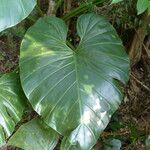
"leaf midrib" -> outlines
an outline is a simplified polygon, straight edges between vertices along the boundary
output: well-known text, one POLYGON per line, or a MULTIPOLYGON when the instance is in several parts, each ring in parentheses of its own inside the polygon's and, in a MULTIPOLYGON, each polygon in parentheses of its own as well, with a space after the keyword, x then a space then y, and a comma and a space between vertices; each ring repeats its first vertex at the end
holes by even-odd
POLYGON ((80 118, 82 121, 82 114, 81 103, 81 99, 80 90, 79 86, 80 88, 79 81, 78 71, 77 62, 77 57, 75 52, 74 51, 73 55, 75 66, 76 82, 77 84, 77 89, 78 101, 79 105, 80 115, 81 118, 80 118))

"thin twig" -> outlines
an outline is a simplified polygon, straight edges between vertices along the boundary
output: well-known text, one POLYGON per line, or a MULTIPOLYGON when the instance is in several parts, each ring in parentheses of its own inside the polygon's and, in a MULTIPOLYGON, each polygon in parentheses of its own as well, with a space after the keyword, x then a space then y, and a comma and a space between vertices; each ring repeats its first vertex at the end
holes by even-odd
POLYGON ((150 88, 143 83, 139 80, 132 74, 129 75, 139 84, 148 91, 150 91, 150 88))
POLYGON ((71 7, 72 3, 72 0, 64 0, 64 14, 65 14, 69 12, 70 12, 72 5, 71 7))

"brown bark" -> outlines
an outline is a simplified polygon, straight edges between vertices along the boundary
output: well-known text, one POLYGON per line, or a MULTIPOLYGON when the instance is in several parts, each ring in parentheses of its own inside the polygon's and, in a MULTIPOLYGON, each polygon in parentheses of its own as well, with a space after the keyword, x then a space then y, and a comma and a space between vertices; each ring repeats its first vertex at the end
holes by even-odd
POLYGON ((142 51, 142 44, 146 35, 146 30, 143 28, 138 28, 135 33, 133 39, 132 43, 129 50, 129 55, 132 65, 134 65, 140 60, 142 51))
POLYGON ((47 13, 48 16, 55 16, 56 15, 55 4, 56 6, 55 1, 56 0, 49 0, 49 5, 47 13))
POLYGON ((72 1, 74 0, 64 0, 64 14, 68 13, 71 9, 72 7, 72 1))

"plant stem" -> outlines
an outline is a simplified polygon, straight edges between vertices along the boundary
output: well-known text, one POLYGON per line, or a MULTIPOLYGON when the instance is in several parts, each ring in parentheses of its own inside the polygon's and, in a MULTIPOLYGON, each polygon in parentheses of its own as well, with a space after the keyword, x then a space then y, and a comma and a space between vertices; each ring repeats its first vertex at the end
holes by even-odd
POLYGON ((83 12, 88 9, 91 4, 87 3, 89 4, 83 4, 80 6, 74 9, 62 17, 63 20, 67 21, 71 18, 83 12))
POLYGON ((77 49, 70 43, 71 42, 67 40, 66 43, 68 46, 69 47, 73 50, 75 51, 77 49))
POLYGON ((71 11, 62 17, 63 20, 68 21, 69 19, 82 13, 89 9, 91 6, 100 4, 104 2, 105 1, 107 0, 94 0, 93 2, 85 3, 81 4, 79 7, 75 8, 71 11))
POLYGON ((64 0, 64 14, 68 13, 71 9, 72 0, 64 0))
POLYGON ((63 0, 59 0, 56 4, 55 9, 56 9, 56 13, 57 11, 62 4, 63 0))
POLYGON ((26 18, 34 23, 37 21, 37 20, 30 16, 29 16, 26 18))
POLYGON ((38 11, 38 12, 41 17, 45 15, 44 14, 42 10, 41 9, 41 1, 39 0, 37 0, 37 4, 36 7, 38 11))
POLYGON ((56 4, 55 0, 49 0, 49 5, 47 13, 47 16, 55 16, 56 14, 56 9, 55 8, 56 4))
POLYGON ((147 34, 146 27, 149 25, 150 21, 150 17, 147 12, 144 12, 142 16, 141 17, 142 22, 143 20, 143 25, 139 27, 137 28, 139 29, 135 29, 135 33, 130 47, 129 50, 129 57, 131 61, 131 66, 133 66, 138 63, 141 58, 142 50, 142 46, 144 46, 146 52, 146 50, 147 50, 143 44, 145 38, 147 34))
POLYGON ((150 91, 150 88, 140 81, 132 74, 129 75, 139 84, 145 89, 148 91, 150 91))
POLYGON ((45 15, 44 14, 38 5, 36 5, 37 11, 38 9, 39 14, 41 17, 45 15))

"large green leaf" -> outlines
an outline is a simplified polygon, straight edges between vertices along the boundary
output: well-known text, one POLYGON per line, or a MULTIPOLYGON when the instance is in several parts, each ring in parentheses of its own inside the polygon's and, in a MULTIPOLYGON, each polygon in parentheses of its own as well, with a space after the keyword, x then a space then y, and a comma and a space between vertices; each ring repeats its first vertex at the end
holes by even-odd
POLYGON ((14 130, 15 126, 21 118, 23 113, 24 107, 24 102, 23 104, 24 96, 24 95, 21 89, 21 88, 18 75, 17 73, 9 73, 11 74, 6 74, 1 77, 0 80, 0 146, 4 144, 5 144, 6 139, 11 135, 14 130))
POLYGON ((118 3, 124 0, 112 0, 112 1, 111 5, 112 4, 118 3))
POLYGON ((140 14, 147 10, 150 6, 150 1, 148 0, 138 0, 137 3, 137 8, 138 14, 140 14))
POLYGON ((147 150, 150 150, 150 135, 149 135, 146 140, 146 146, 147 150))
POLYGON ((21 148, 25 150, 53 150, 55 147, 58 141, 58 134, 53 130, 45 125, 41 119, 37 118, 35 119, 34 119, 29 122, 28 122, 20 127, 16 132, 10 139, 8 142, 8 145, 10 145, 21 148))
POLYGON ((30 14, 36 4, 36 0, 0 0, 0 32, 5 29, 13 26, 19 23, 20 22, 30 14))
POLYGON ((77 20, 77 31, 80 38, 80 44, 73 50, 66 45, 67 28, 63 20, 53 17, 45 17, 38 20, 37 23, 28 30, 22 43, 21 50, 20 62, 21 80, 24 91, 35 111, 42 116, 48 125, 63 135, 67 136, 62 148, 69 149, 68 146, 72 149, 71 145, 76 146, 77 150, 88 150, 95 144, 100 134, 106 127, 113 112, 118 108, 123 96, 118 80, 119 80, 125 84, 128 80, 129 61, 121 42, 114 29, 104 18, 92 13, 83 15, 77 20))

